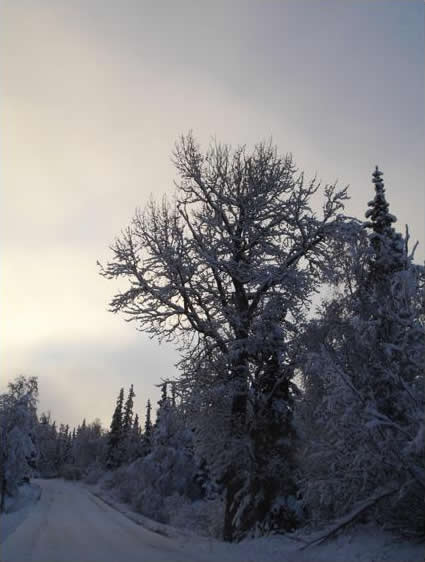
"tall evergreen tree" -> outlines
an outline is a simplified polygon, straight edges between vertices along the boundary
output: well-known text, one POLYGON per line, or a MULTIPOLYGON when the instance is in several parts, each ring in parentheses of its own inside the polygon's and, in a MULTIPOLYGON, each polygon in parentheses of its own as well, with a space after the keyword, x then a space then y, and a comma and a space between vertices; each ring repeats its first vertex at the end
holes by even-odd
POLYGON ((125 462, 130 463, 140 457, 143 453, 143 449, 142 434, 139 422, 139 418, 136 412, 134 419, 134 421, 127 434, 125 444, 125 462))
POLYGON ((135 392, 134 394, 133 384, 131 384, 127 399, 124 406, 122 428, 124 435, 126 435, 129 433, 133 423, 133 411, 135 392))
POLYGON ((372 231, 369 237, 374 254, 371 264, 371 273, 375 280, 383 281, 391 273, 402 269, 406 267, 406 259, 405 244, 400 233, 397 233, 391 225, 398 220, 395 216, 389 212, 389 204, 386 199, 384 184, 382 178, 383 174, 376 165, 372 180, 375 187, 375 195, 374 199, 368 202, 369 209, 367 210, 365 215, 368 220, 364 225, 372 231))
POLYGON ((363 263, 367 274, 355 277, 356 268, 351 269, 352 278, 332 300, 324 305, 321 317, 313 321, 308 343, 310 351, 305 369, 306 379, 305 404, 314 406, 312 420, 306 425, 312 433, 307 449, 304 497, 314 516, 321 520, 345 515, 359 501, 372 506, 379 520, 410 533, 423 534, 423 497, 425 482, 423 457, 424 399, 423 377, 424 359, 424 331, 423 306, 424 268, 413 263, 413 256, 408 255, 407 243, 391 226, 395 220, 385 199, 381 172, 377 168, 373 175, 376 197, 369 205, 366 228, 372 230, 370 236, 360 230, 359 237, 363 243, 346 251, 363 263), (367 259, 361 258, 361 253, 367 253, 367 259))
POLYGON ((173 381, 173 383, 171 383, 171 404, 174 409, 176 406, 176 385, 173 381))
POLYGON ((143 448, 144 454, 148 454, 151 450, 152 442, 152 432, 151 409, 151 403, 149 398, 147 401, 146 408, 145 421, 143 439, 143 448))
POLYGON ((134 420, 132 429, 135 434, 140 436, 141 434, 141 430, 139 421, 139 417, 137 413, 136 414, 134 420))
POLYGON ((151 412, 151 403, 149 398, 146 405, 146 412, 145 421, 144 434, 147 438, 151 436, 152 429, 151 412))
POLYGON ((123 413, 124 389, 121 387, 117 400, 110 427, 110 430, 108 438, 108 448, 106 460, 106 464, 108 468, 116 468, 121 462, 121 455, 120 446, 123 430, 123 413))

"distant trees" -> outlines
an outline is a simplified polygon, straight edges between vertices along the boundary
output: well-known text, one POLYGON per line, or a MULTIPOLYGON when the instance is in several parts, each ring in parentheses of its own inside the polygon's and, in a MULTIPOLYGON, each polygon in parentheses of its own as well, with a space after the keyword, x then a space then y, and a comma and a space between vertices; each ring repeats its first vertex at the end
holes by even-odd
POLYGON ((221 387, 227 398, 227 428, 223 435, 222 449, 225 453, 220 476, 227 489, 224 534, 227 540, 241 537, 253 526, 293 528, 295 515, 292 507, 295 490, 292 461, 295 433, 292 422, 294 373, 298 326, 320 281, 321 272, 329 266, 332 256, 330 241, 345 220, 341 213, 347 192, 325 185, 322 217, 311 211, 311 200, 321 186, 315 181, 305 182, 303 174, 298 174, 290 157, 280 157, 274 147, 260 143, 250 154, 244 147, 232 151, 228 146, 212 145, 204 155, 189 134, 181 139, 175 150, 175 164, 181 178, 174 202, 150 203, 143 212, 137 212, 131 224, 113 246, 113 260, 100 270, 107 279, 125 278, 130 283, 126 291, 116 294, 111 303, 111 311, 124 313, 144 330, 158 338, 178 340, 184 363, 189 364, 193 375, 204 362, 211 364, 208 389, 215 393, 221 387), (273 505, 279 496, 279 509, 273 505))
POLYGON ((36 429, 37 441, 39 452, 37 465, 37 469, 43 477, 56 476, 58 472, 57 446, 58 436, 55 422, 51 420, 51 414, 49 412, 40 414, 39 422, 36 429))
MULTIPOLYGON (((124 389, 121 387, 117 400, 108 435, 108 441, 106 459, 106 466, 111 469, 116 468, 122 464, 130 462, 142 454, 143 450, 147 448, 143 445, 143 437, 139 422, 138 414, 134 418, 134 402, 135 394, 133 385, 131 385, 126 399, 124 404, 124 389)), ((150 424, 150 411, 145 423, 150 424)))
POLYGON ((203 496, 202 488, 196 480, 197 467, 193 447, 193 435, 182 404, 173 393, 169 396, 167 389, 170 383, 162 384, 161 398, 158 403, 155 424, 150 422, 150 402, 148 402, 148 412, 146 418, 146 429, 141 441, 141 447, 137 456, 122 463, 120 467, 110 475, 112 484, 119 494, 121 499, 129 503, 137 510, 148 516, 165 523, 169 523, 177 510, 183 508, 203 496))
POLYGON ((59 474, 64 464, 71 463, 73 455, 72 450, 73 445, 72 436, 68 425, 61 424, 58 431, 56 427, 56 422, 51 420, 51 413, 41 413, 36 429, 36 437, 39 453, 38 455, 37 468, 40 474, 44 477, 53 477, 59 474))
POLYGON ((104 463, 106 452, 106 440, 105 431, 102 427, 99 419, 96 419, 92 422, 87 424, 85 418, 81 425, 77 427, 75 438, 72 440, 71 459, 71 465, 78 467, 83 474, 91 465, 96 464, 100 465, 104 463))

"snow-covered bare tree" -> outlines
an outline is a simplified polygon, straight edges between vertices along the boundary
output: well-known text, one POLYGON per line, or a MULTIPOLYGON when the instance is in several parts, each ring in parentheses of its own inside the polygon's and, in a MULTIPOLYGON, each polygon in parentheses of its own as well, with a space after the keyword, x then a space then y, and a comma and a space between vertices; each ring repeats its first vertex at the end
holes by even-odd
POLYGON ((227 453, 221 474, 226 490, 224 536, 228 541, 240 537, 257 522, 266 527, 272 525, 275 496, 281 496, 279 518, 283 528, 292 528, 294 521, 287 499, 294 493, 290 451, 293 447, 291 379, 294 371, 297 325, 308 307, 310 297, 319 284, 321 270, 329 265, 329 240, 344 221, 342 210, 347 190, 337 190, 335 185, 325 186, 322 214, 312 211, 312 199, 321 187, 316 180, 306 182, 302 173, 298 173, 290 156, 281 157, 271 144, 258 144, 250 154, 244 146, 233 150, 225 145, 213 144, 204 155, 190 133, 175 146, 174 161, 180 176, 175 199, 158 204, 152 201, 142 212, 138 211, 130 225, 112 247, 113 259, 101 269, 101 274, 110 279, 125 278, 130 285, 111 300, 111 311, 123 313, 141 329, 158 338, 177 341, 184 360, 215 354, 221 367, 214 377, 228 396, 228 432, 223 447, 227 453))

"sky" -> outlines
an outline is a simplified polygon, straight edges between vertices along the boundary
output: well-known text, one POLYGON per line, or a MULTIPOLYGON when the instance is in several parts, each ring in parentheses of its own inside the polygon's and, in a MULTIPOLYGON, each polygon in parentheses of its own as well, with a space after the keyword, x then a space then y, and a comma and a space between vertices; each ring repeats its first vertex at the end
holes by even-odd
POLYGON ((213 138, 234 145, 248 145, 271 138, 282 154, 291 152, 299 169, 328 183, 350 184, 351 198, 346 207, 348 215, 362 217, 374 191, 370 177, 376 163, 383 170, 388 200, 402 230, 408 222, 412 238, 420 242, 417 259, 424 258, 424 0, 219 0, 213 1, 72 0, 3 0, 0 5, 0 392, 15 375, 39 376, 40 411, 50 410, 55 420, 72 425, 98 417, 108 426, 120 387, 135 384, 135 409, 143 416, 146 399, 158 400, 160 379, 175 376, 178 357, 171 343, 160 345, 106 308, 117 286, 99 276, 96 262, 111 258, 110 245, 129 223, 137 207, 143 207, 151 195, 156 198, 173 193, 176 176, 170 156, 178 136, 191 130, 205 148, 213 138))

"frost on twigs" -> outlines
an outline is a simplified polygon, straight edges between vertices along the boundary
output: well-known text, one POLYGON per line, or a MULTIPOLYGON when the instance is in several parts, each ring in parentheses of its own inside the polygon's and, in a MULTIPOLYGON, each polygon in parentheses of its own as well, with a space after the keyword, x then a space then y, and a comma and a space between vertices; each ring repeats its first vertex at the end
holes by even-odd
POLYGON ((126 287, 111 300, 111 310, 122 314, 153 337, 175 341, 182 354, 182 373, 186 391, 193 394, 191 403, 196 402, 207 420, 209 404, 214 403, 219 392, 226 396, 227 414, 219 431, 226 454, 222 461, 221 481, 226 491, 225 536, 228 540, 242 535, 260 520, 267 529, 280 525, 292 529, 296 516, 279 514, 279 522, 274 519, 272 506, 275 496, 289 497, 296 493, 293 478, 292 454, 295 432, 292 426, 293 388, 291 381, 296 368, 299 347, 296 342, 313 294, 319 287, 322 276, 333 269, 339 229, 347 222, 342 213, 347 189, 338 190, 335 184, 322 187, 316 180, 308 181, 296 169, 290 156, 281 157, 271 144, 258 144, 250 153, 244 146, 236 149, 215 142, 204 154, 190 134, 181 138, 174 151, 174 162, 179 175, 174 198, 157 203, 153 201, 136 214, 132 222, 112 246, 112 258, 100 271, 107 279, 124 279, 126 287), (310 201, 321 191, 323 195, 322 212, 316 214, 310 201))

